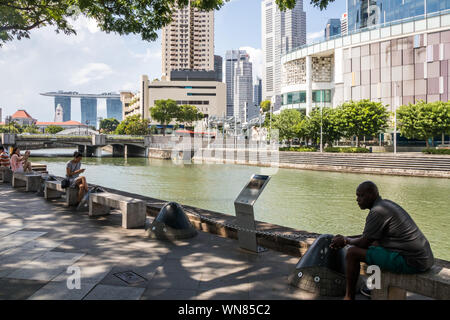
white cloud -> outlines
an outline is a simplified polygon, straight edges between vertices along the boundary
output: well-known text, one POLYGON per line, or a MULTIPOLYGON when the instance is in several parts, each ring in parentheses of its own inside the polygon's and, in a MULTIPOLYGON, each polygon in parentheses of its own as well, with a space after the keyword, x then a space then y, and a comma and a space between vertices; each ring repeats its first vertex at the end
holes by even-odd
POLYGON ((137 53, 130 51, 130 54, 134 57, 143 61, 141 62, 148 62, 152 60, 161 60, 162 53, 161 52, 161 48, 160 50, 152 49, 147 48, 145 52, 146 53, 137 53))
POLYGON ((263 68, 263 54, 262 49, 252 48, 254 47, 243 46, 245 47, 240 47, 239 50, 244 50, 249 54, 250 62, 252 62, 253 72, 253 80, 255 81, 257 77, 262 78, 263 68))
POLYGON ((319 31, 310 33, 307 34, 307 42, 321 38, 323 38, 324 34, 324 31, 323 30, 319 31))
POLYGON ((113 71, 111 67, 103 63, 89 63, 82 68, 73 75, 71 81, 75 85, 79 85, 87 83, 95 80, 99 80, 103 79, 109 75, 113 74, 113 71))

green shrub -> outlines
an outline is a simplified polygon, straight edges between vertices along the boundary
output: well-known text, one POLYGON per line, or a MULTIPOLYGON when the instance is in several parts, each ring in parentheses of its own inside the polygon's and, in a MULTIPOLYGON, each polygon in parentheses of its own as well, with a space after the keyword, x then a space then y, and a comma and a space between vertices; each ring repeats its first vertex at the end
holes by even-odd
POLYGON ((304 152, 316 152, 317 150, 316 148, 312 147, 285 147, 278 149, 281 151, 287 151, 304 152))
POLYGON ((360 147, 328 147, 324 149, 325 152, 340 153, 369 153, 370 151, 369 149, 360 147))
POLYGON ((427 148, 422 150, 422 153, 431 154, 449 155, 450 155, 450 149, 441 149, 427 148))

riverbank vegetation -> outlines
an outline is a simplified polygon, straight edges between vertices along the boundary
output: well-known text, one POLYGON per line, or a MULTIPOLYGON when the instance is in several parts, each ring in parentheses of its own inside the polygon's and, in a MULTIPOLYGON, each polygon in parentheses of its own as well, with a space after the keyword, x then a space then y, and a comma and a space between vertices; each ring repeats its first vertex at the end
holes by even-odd
MULTIPOLYGON (((285 143, 290 147, 292 143, 298 141, 304 146, 318 148, 321 142, 321 129, 322 131, 322 142, 324 147, 333 147, 342 139, 355 141, 356 147, 360 147, 362 141, 368 140, 377 143, 381 134, 385 133, 389 127, 393 130, 395 114, 387 111, 388 107, 380 103, 367 100, 346 102, 335 108, 323 108, 315 107, 308 116, 296 109, 286 109, 279 113, 266 116, 264 124, 265 127, 279 130, 280 143, 285 143)), ((427 103, 419 101, 415 104, 404 105, 397 109, 397 128, 401 136, 407 139, 415 139, 425 141, 427 147, 434 146, 435 137, 441 137, 441 142, 445 141, 445 135, 450 134, 450 102, 444 102, 440 101, 427 103)), ((340 151, 328 148, 329 152, 370 152, 366 149, 347 149, 339 148, 340 151)))
POLYGON ((429 154, 446 155, 450 155, 450 149, 441 149, 427 148, 422 150, 422 153, 429 154))

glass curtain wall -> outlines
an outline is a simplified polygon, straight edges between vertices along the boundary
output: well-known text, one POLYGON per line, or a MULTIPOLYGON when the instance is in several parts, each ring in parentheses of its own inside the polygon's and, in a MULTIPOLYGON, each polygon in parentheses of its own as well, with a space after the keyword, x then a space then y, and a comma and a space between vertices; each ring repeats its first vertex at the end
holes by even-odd
POLYGON ((430 14, 445 10, 450 9, 450 0, 347 0, 348 8, 348 28, 349 32, 381 24, 414 17, 424 15, 425 13, 430 14))

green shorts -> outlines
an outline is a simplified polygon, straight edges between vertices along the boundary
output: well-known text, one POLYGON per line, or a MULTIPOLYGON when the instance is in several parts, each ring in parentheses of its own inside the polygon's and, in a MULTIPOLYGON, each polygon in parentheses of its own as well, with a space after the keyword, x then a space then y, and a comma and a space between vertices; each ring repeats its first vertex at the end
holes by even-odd
POLYGON ((379 266, 381 270, 389 271, 391 272, 405 274, 418 273, 419 271, 411 266, 407 265, 406 261, 402 255, 397 252, 391 251, 379 246, 370 246, 367 251, 366 256, 366 263, 369 265, 375 265, 379 266))

